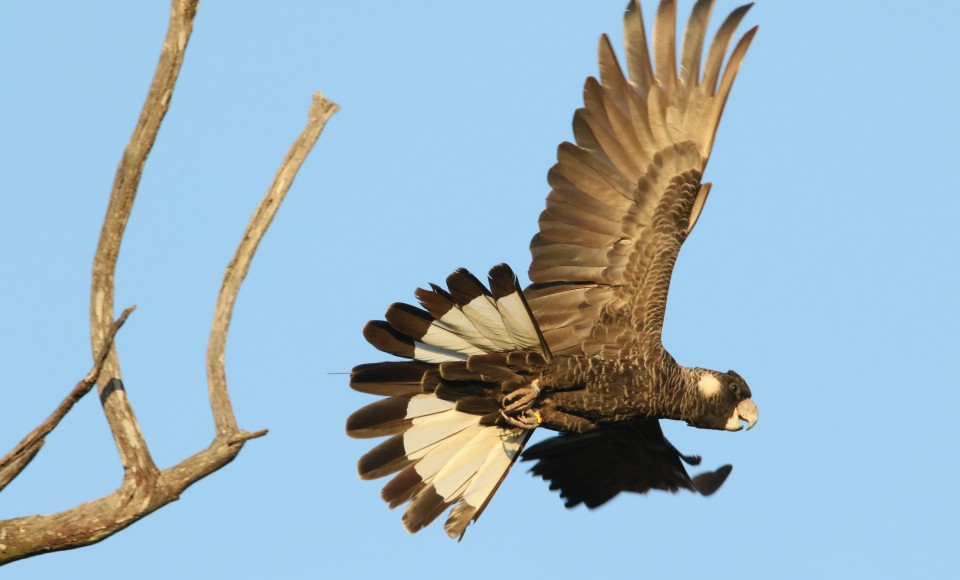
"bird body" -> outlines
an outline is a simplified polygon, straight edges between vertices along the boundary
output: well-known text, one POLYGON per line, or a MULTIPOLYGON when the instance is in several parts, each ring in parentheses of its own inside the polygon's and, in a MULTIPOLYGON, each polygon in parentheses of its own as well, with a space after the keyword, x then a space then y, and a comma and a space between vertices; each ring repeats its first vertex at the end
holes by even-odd
MULTIPOLYGON (((673 419, 683 419, 691 398, 687 377, 667 353, 661 352, 648 357, 638 357, 626 359, 611 359, 601 356, 574 355, 556 359, 540 381, 545 393, 541 405, 549 409, 583 418, 596 426, 606 423, 647 417, 673 419)), ((591 430, 586 423, 583 429, 556 429, 561 430, 591 430)))
POLYGON ((736 27, 750 6, 735 9, 721 25, 704 57, 705 33, 713 0, 697 0, 686 27, 677 68, 675 2, 660 1, 650 50, 638 1, 633 0, 625 13, 626 74, 605 35, 599 43, 600 79, 586 79, 583 107, 573 115, 576 144, 562 143, 548 178, 551 190, 532 242, 531 286, 523 290, 512 270, 503 263, 491 269, 487 286, 463 268, 448 276, 446 289, 436 285, 415 291, 421 306, 392 304, 383 321, 368 322, 363 335, 377 349, 409 360, 361 365, 352 370, 351 388, 386 397, 355 412, 347 421, 347 434, 356 437, 389 437, 361 458, 357 469, 363 479, 394 475, 381 494, 392 508, 409 502, 402 521, 411 533, 420 530, 452 506, 444 528, 451 537, 461 538, 468 524, 478 519, 516 459, 536 461, 531 471, 549 481, 569 505, 598 506, 624 491, 689 489, 709 496, 730 475, 730 465, 691 478, 683 466, 701 461, 678 451, 664 438, 659 419, 681 420, 695 427, 735 431, 755 424, 758 413, 745 380, 736 373, 682 366, 662 347, 661 334, 670 280, 679 250, 699 218, 711 188, 702 178, 727 96, 756 27, 739 39, 724 68, 724 56, 736 27), (551 429, 561 434, 522 451, 537 428, 551 429))

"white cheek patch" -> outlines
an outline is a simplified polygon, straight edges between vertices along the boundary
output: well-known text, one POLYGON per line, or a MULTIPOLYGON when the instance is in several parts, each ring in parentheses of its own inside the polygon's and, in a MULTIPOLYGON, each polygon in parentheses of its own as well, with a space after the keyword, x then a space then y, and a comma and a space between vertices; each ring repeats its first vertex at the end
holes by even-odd
POLYGON ((698 387, 701 394, 706 397, 711 397, 720 392, 722 386, 719 380, 714 376, 708 373, 704 373, 699 380, 698 387))

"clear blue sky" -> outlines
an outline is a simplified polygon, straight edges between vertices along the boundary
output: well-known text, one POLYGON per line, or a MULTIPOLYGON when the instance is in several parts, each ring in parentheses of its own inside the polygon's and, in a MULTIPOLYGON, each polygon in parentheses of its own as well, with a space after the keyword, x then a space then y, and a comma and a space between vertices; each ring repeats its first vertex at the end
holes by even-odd
MULTIPOLYGON (((354 462, 371 444, 344 436, 344 418, 372 398, 348 390, 342 371, 384 357, 362 340, 362 324, 460 265, 479 273, 504 260, 524 275, 557 144, 571 136, 570 122, 585 76, 596 73, 596 40, 606 30, 618 43, 623 0, 589 2, 203 2, 172 107, 147 167, 118 265, 118 306, 139 305, 118 339, 126 386, 157 462, 167 467, 208 444, 212 435, 204 379, 204 348, 219 280, 247 219, 304 120, 311 92, 319 88, 342 106, 306 163, 259 252, 239 298, 227 353, 228 378, 241 427, 270 429, 269 437, 250 442, 234 463, 191 488, 176 502, 97 546, 30 559, 2 569, 3 578, 287 578, 484 577, 509 573, 538 577, 943 578, 957 572, 960 506, 956 489, 960 267, 955 180, 960 6, 951 3, 759 1, 743 24, 762 26, 732 91, 706 176, 715 185, 701 220, 680 255, 667 314, 665 344, 682 364, 737 370, 749 381, 762 414, 757 429, 732 434, 668 425, 668 435, 682 451, 703 454, 706 467, 734 463, 730 479, 716 496, 624 495, 598 511, 566 510, 544 483, 515 468, 482 518, 457 546, 435 525, 412 537, 378 498, 380 483, 358 481, 354 462)), ((0 186, 4 208, 0 215, 0 357, 4 371, 0 415, 0 444, 3 453, 51 411, 90 366, 87 312, 90 265, 114 170, 143 101, 166 27, 167 1, 5 4, 0 27, 0 186)), ((0 495, 0 518, 61 510, 113 491, 122 473, 96 398, 88 397, 69 415, 28 470, 0 495)), ((718 0, 713 23, 738 4, 718 0)), ((655 2, 643 2, 649 23, 655 2)))

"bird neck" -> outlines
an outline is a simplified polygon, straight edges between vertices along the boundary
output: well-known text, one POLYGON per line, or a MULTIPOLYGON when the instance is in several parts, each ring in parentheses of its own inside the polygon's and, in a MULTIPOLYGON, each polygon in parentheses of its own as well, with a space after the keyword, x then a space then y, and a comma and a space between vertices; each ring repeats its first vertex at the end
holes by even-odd
MULTIPOLYGON (((691 405, 691 397, 697 393, 690 390, 692 372, 686 368, 676 363, 668 354, 668 359, 659 364, 660 371, 657 375, 658 380, 652 383, 650 389, 645 389, 648 394, 647 404, 656 416, 667 419, 684 420, 691 405)), ((697 386, 694 380, 693 387, 697 386)))

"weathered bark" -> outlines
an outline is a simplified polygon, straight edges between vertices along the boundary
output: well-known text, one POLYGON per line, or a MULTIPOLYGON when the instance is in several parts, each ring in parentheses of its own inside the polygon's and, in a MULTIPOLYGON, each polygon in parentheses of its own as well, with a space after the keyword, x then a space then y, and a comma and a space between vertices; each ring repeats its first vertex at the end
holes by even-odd
POLYGON ((168 108, 192 28, 199 0, 172 0, 170 24, 155 74, 137 125, 119 164, 94 261, 90 309, 92 343, 95 356, 94 368, 76 387, 54 413, 0 461, 0 489, 20 473, 41 448, 45 437, 96 381, 104 409, 125 473, 118 489, 108 495, 55 514, 30 516, 0 521, 0 565, 39 554, 85 546, 104 539, 178 498, 187 487, 232 461, 247 440, 265 435, 267 430, 249 432, 239 428, 229 399, 224 368, 224 353, 233 306, 260 240, 269 226, 303 161, 317 140, 327 120, 339 109, 336 104, 315 93, 306 126, 287 154, 270 188, 256 209, 225 274, 215 308, 207 355, 208 390, 216 434, 210 446, 170 468, 161 470, 154 463, 123 386, 113 335, 130 312, 130 308, 114 323, 114 276, 122 238, 135 198, 142 171, 168 108))

